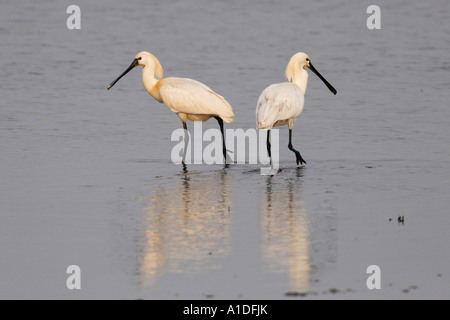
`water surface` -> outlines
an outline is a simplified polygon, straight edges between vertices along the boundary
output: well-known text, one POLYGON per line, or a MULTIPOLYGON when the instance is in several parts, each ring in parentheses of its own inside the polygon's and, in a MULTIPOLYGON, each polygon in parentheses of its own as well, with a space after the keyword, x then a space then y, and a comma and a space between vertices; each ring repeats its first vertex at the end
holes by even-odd
MULTIPOLYGON (((0 141, 0 297, 4 299, 28 298, 49 299, 308 299, 448 299, 450 295, 448 239, 450 174, 449 123, 449 6, 447 1, 377 1, 381 9, 381 30, 367 30, 367 5, 354 1, 317 2, 287 1, 198 1, 133 1, 77 1, 81 9, 81 30, 66 29, 67 4, 55 1, 35 3, 4 2, 0 11, 1 72, 0 141), (158 57, 167 76, 190 77, 206 83, 230 102, 237 117, 227 128, 254 128, 254 112, 259 94, 269 84, 283 81, 284 68, 293 53, 305 50, 316 67, 339 92, 334 97, 316 76, 310 73, 305 108, 294 128, 294 143, 308 164, 297 169, 294 155, 287 148, 288 129, 280 129, 280 172, 272 177, 259 175, 260 165, 238 164, 225 168, 220 165, 188 165, 187 172, 170 161, 172 131, 182 126, 177 116, 144 92, 139 69, 134 70, 107 92, 106 86, 130 64, 137 51, 148 50, 158 57), (82 290, 66 289, 66 267, 73 264, 81 266, 82 290), (374 264, 381 268, 381 290, 367 290, 367 267, 374 264), (404 223, 397 223, 398 216, 404 216, 404 223)), ((203 125, 204 130, 218 127, 214 119, 203 125)))

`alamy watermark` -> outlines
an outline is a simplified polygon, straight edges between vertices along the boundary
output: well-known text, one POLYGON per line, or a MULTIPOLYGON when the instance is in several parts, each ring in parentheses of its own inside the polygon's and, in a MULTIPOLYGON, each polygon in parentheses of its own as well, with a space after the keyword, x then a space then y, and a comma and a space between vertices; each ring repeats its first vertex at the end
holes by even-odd
MULTIPOLYGON (((228 156, 226 161, 227 165, 235 163, 240 164, 260 164, 268 166, 261 168, 261 175, 273 175, 279 170, 279 133, 278 129, 271 129, 271 160, 268 156, 266 145, 267 131, 250 128, 246 130, 239 128, 237 129, 226 129, 224 134, 228 156)), ((213 128, 208 129, 203 132, 202 127, 202 122, 194 122, 193 134, 181 128, 174 130, 171 136, 171 141, 179 142, 172 148, 171 155, 171 159, 174 164, 180 164, 183 162, 186 164, 225 164, 225 159, 222 152, 222 135, 219 129, 213 128)))
POLYGON ((366 272, 366 273, 371 275, 366 279, 366 285, 369 290, 377 289, 381 289, 381 270, 379 266, 377 265, 371 265, 367 267, 366 272))
POLYGON ((66 285, 69 290, 77 289, 81 289, 81 270, 79 266, 77 265, 69 265, 66 270, 66 273, 71 275, 67 278, 66 283, 66 285))
POLYGON ((366 13, 371 15, 367 18, 366 25, 369 30, 377 29, 381 29, 381 10, 379 6, 377 5, 371 5, 367 7, 366 13))
POLYGON ((77 29, 81 29, 81 11, 79 6, 77 5, 71 5, 67 7, 66 13, 71 15, 67 18, 66 23, 66 25, 69 30, 77 29))

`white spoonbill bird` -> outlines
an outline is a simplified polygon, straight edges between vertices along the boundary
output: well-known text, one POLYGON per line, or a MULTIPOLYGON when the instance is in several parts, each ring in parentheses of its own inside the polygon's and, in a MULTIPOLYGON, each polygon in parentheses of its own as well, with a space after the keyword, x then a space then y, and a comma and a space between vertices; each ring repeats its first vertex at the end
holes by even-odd
POLYGON ((232 123, 234 114, 231 106, 224 98, 216 93, 206 85, 193 79, 172 77, 163 78, 163 70, 159 61, 155 56, 148 52, 143 51, 137 54, 129 67, 115 80, 108 85, 108 90, 127 73, 137 66, 143 66, 143 84, 148 93, 155 99, 161 103, 164 103, 169 109, 177 114, 181 120, 186 133, 185 138, 185 147, 183 159, 183 165, 185 158, 188 138, 186 121, 206 121, 213 116, 218 121, 222 135, 223 154, 227 162, 227 155, 225 146, 223 122, 232 123))
POLYGON ((297 118, 302 112, 304 105, 304 95, 306 90, 308 78, 308 74, 305 68, 306 66, 317 75, 326 85, 332 93, 337 94, 336 90, 313 66, 307 54, 300 52, 292 56, 286 68, 285 74, 288 82, 273 84, 264 89, 258 100, 256 110, 256 115, 257 129, 263 129, 268 130, 267 135, 267 149, 269 158, 271 158, 270 131, 273 127, 288 125, 289 129, 289 141, 288 148, 295 153, 297 165, 306 163, 297 150, 292 147, 292 129, 297 118))

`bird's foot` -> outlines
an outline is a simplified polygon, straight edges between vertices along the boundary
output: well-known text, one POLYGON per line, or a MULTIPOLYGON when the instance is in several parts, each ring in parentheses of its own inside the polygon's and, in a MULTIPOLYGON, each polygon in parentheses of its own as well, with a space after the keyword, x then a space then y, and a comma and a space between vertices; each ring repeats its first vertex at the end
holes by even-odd
POLYGON ((301 164, 300 165, 306 164, 306 162, 301 156, 299 152, 297 150, 296 155, 296 159, 297 165, 301 164))

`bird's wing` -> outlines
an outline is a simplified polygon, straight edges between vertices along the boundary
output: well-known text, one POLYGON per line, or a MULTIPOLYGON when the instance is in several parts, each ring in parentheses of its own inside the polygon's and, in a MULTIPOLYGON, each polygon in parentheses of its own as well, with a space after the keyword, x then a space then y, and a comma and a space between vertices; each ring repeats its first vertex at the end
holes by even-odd
POLYGON ((276 84, 271 85, 264 90, 260 96, 257 103, 256 112, 257 128, 262 129, 270 129, 277 121, 286 120, 297 117, 303 110, 304 99, 303 92, 297 87, 291 83, 287 82, 276 84))
POLYGON ((168 108, 174 112, 180 113, 193 114, 216 115, 220 117, 226 122, 232 122, 234 114, 230 105, 224 98, 216 93, 210 88, 204 84, 195 80, 184 78, 174 78, 173 77, 163 79, 159 91, 162 99, 168 108))

